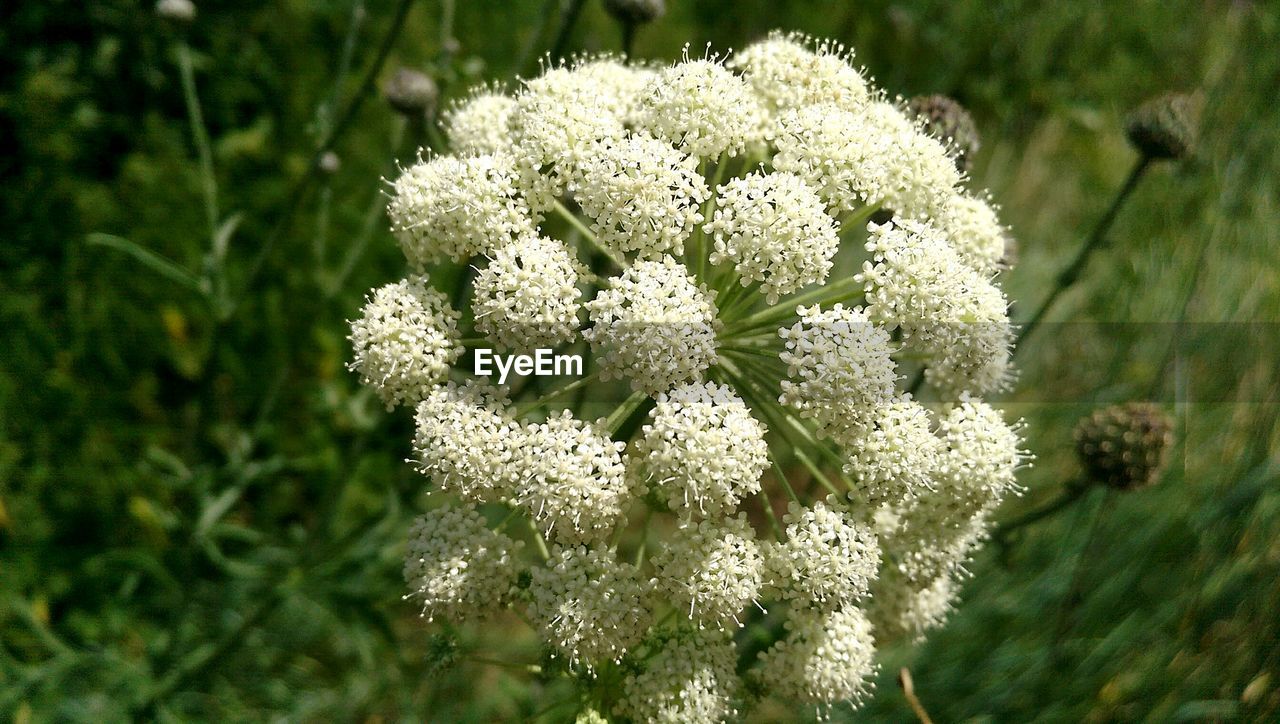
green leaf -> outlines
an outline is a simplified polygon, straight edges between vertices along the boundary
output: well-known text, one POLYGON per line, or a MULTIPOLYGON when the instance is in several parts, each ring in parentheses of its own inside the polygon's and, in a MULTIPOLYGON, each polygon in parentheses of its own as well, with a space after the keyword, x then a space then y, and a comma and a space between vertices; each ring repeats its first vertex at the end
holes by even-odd
POLYGON ((125 253, 156 273, 202 296, 204 292, 200 281, 192 274, 177 264, 125 238, 109 234, 95 232, 87 235, 87 244, 106 247, 125 253))

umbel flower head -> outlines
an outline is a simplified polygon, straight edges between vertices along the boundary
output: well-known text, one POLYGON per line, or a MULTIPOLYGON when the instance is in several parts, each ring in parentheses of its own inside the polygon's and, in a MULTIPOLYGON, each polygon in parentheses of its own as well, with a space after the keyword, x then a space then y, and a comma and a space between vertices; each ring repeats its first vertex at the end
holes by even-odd
POLYGON ((445 103, 440 123, 450 147, 423 152, 390 183, 388 216, 412 277, 376 289, 352 326, 353 368, 387 405, 414 405, 413 463, 423 475, 428 510, 413 529, 404 567, 411 594, 427 617, 456 623, 508 609, 529 628, 484 640, 536 638, 547 653, 539 677, 568 679, 582 705, 580 720, 715 722, 737 718, 764 696, 819 710, 869 696, 878 646, 895 637, 917 638, 944 622, 1001 500, 1018 491, 1015 472, 1026 463, 1020 429, 980 397, 1009 386, 1012 334, 1000 281, 1009 236, 995 202, 967 184, 953 157, 964 129, 937 131, 877 90, 840 44, 775 32, 734 54, 688 53, 672 64, 637 64, 611 54, 545 61, 541 73, 509 86, 486 85, 445 103), (583 355, 582 375, 564 380, 516 371, 497 386, 478 369, 490 346, 500 353, 583 355))

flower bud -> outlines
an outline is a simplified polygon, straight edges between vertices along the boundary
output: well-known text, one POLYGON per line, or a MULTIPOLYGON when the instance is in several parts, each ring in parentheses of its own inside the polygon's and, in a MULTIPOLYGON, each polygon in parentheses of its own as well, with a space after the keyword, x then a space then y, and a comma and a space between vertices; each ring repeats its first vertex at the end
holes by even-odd
POLYGON ((1200 107, 1197 99, 1191 95, 1176 93, 1168 93, 1149 100, 1140 106, 1129 115, 1126 125, 1126 133, 1130 142, 1138 152, 1150 159, 1181 159, 1191 154, 1194 150, 1197 135, 1200 107))
POLYGON ((971 114, 958 102, 947 96, 942 95, 916 96, 909 100, 907 107, 909 114, 924 122, 925 128, 931 135, 950 142, 954 151, 957 168, 966 173, 971 169, 972 157, 980 147, 980 138, 971 114))
POLYGON ((416 70, 402 67, 398 69, 383 86, 383 92, 387 102, 394 110, 406 116, 428 116, 434 109, 438 96, 438 89, 435 82, 428 76, 416 70))
POLYGON ((196 7, 191 0, 159 0, 155 6, 155 11, 158 16, 165 20, 181 24, 187 24, 193 21, 196 15, 196 7))
POLYGON ((341 159, 334 151, 330 150, 324 152, 320 157, 317 163, 320 170, 326 174, 331 175, 337 173, 341 168, 341 159))
POLYGON ((1172 422, 1162 410, 1150 403, 1129 403, 1104 408, 1081 420, 1075 430, 1077 454, 1091 482, 1100 483, 1119 490, 1132 490, 1148 486, 1156 482, 1166 466, 1168 451, 1172 443, 1172 422))
POLYGON ((651 22, 661 17, 665 14, 666 9, 664 0, 604 0, 604 5, 607 12, 621 23, 642 24, 651 22))

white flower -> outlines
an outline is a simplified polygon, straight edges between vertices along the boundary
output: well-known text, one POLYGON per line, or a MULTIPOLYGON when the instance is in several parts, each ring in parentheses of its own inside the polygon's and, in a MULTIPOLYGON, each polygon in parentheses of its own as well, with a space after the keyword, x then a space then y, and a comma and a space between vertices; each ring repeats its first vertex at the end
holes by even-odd
POLYGON ((682 265, 668 255, 660 259, 635 263, 620 276, 610 280, 609 287, 587 304, 593 326, 582 333, 596 352, 604 378, 627 377, 634 389, 656 394, 683 382, 698 380, 717 359, 716 333, 720 325, 713 302, 714 294, 692 280, 682 265))
POLYGON ((653 622, 648 585, 634 565, 617 561, 609 550, 589 550, 584 547, 555 548, 547 565, 533 569, 529 591, 531 596, 529 615, 545 639, 565 655, 573 666, 583 664, 590 670, 609 661, 620 661, 624 654, 643 639, 653 622))
POLYGON ((614 116, 631 126, 635 123, 644 91, 657 73, 651 68, 643 65, 630 64, 621 58, 606 54, 584 58, 575 65, 575 71, 594 87, 596 93, 614 116))
POLYGON ((550 538, 568 544, 602 541, 619 520, 631 496, 621 455, 626 443, 614 442, 598 424, 577 420, 566 410, 542 423, 527 426, 525 433, 525 453, 518 499, 550 538))
POLYGON ((421 161, 406 169, 394 183, 388 210, 393 230, 410 265, 418 269, 443 258, 463 261, 474 255, 489 253, 517 236, 533 233, 534 223, 528 204, 519 196, 516 169, 510 156, 501 154, 460 157, 438 156, 428 161, 421 161))
POLYGON ((763 654, 757 676, 770 690, 787 699, 817 704, 832 704, 847 700, 855 706, 861 703, 874 687, 873 677, 877 669, 874 659, 875 650, 871 624, 863 612, 854 606, 830 612, 795 611, 787 623, 788 636, 763 654))
POLYGON ((800 320, 789 329, 778 330, 785 346, 779 357, 788 367, 788 379, 781 382, 780 402, 815 420, 822 434, 831 434, 847 426, 851 419, 861 417, 868 410, 894 399, 897 376, 891 355, 893 348, 889 333, 873 323, 860 308, 848 308, 838 303, 825 312, 817 306, 798 308, 800 320))
POLYGON ((581 292, 577 287, 583 268, 563 242, 530 234, 494 251, 486 267, 479 271, 474 281, 473 313, 477 330, 497 345, 519 350, 554 347, 573 338, 577 332, 581 292))
POLYGON ((668 144, 645 133, 594 144, 578 166, 570 190, 585 216, 590 220, 591 229, 601 244, 620 253, 635 252, 648 259, 666 252, 682 255, 684 241, 703 220, 701 205, 710 195, 706 183, 698 170, 696 161, 668 144))
POLYGON ((550 206, 551 197, 562 192, 566 183, 585 156, 598 141, 621 138, 626 132, 623 119, 618 116, 619 102, 601 89, 590 73, 581 73, 574 67, 552 67, 538 77, 524 82, 525 87, 516 96, 510 119, 509 129, 524 191, 536 209, 550 206))
POLYGON ((874 531, 868 526, 854 521, 847 511, 833 499, 829 502, 817 501, 808 509, 792 501, 784 518, 786 526, 786 542, 768 544, 766 550, 773 575, 772 583, 784 597, 805 605, 828 609, 848 605, 866 596, 871 582, 876 576, 880 564, 881 550, 874 531))
POLYGON ((872 102, 853 110, 827 104, 805 106, 782 114, 778 120, 774 166, 779 170, 795 173, 809 182, 830 205, 845 211, 852 211, 869 204, 881 205, 905 216, 925 218, 940 211, 953 196, 961 178, 944 145, 925 133, 895 107, 885 102, 872 102))
POLYGON ((510 150, 511 141, 508 129, 510 116, 515 104, 514 99, 495 88, 481 86, 460 101, 452 104, 442 113, 441 124, 451 147, 456 153, 484 155, 510 150))
POLYGON ((355 353, 349 368, 359 373, 363 384, 371 385, 391 410, 395 405, 415 402, 423 397, 432 386, 447 376, 450 367, 463 352, 457 327, 458 313, 452 309, 443 293, 429 287, 425 276, 412 276, 407 279, 378 288, 368 297, 360 318, 351 322, 351 341, 355 353))
POLYGON ((956 576, 968 575, 964 566, 989 536, 989 520, 985 514, 971 515, 965 505, 941 492, 925 496, 901 516, 893 530, 881 532, 881 541, 885 554, 885 569, 916 586, 922 586, 943 575, 956 576))
POLYGON ((836 440, 847 455, 844 471, 856 486, 850 497, 857 503, 874 507, 906 504, 933 487, 932 479, 938 468, 943 450, 943 442, 933 433, 928 410, 908 397, 898 401, 877 407, 864 418, 842 430, 836 440))
POLYGON ((928 631, 941 627, 955 606, 959 591, 959 584, 951 575, 940 575, 931 582, 923 585, 917 585, 891 571, 884 571, 873 587, 872 606, 869 614, 877 637, 882 640, 897 636, 903 636, 915 641, 921 641, 928 631))
POLYGON ((414 444, 419 470, 442 488, 473 502, 507 502, 515 493, 515 487, 521 473, 526 437, 523 430, 508 413, 504 389, 469 381, 462 386, 451 383, 434 388, 418 406, 416 413, 416 432, 414 444))
POLYGON ((627 676, 615 712, 633 721, 663 724, 713 724, 736 719, 738 712, 735 705, 741 683, 735 671, 737 655, 732 641, 724 632, 708 630, 683 631, 663 641, 656 655, 644 662, 644 670, 627 676))
POLYGON ((769 111, 775 115, 779 112, 815 104, 830 103, 842 108, 855 109, 868 102, 870 95, 867 83, 860 72, 850 65, 852 54, 839 44, 831 41, 817 41, 802 34, 773 31, 765 39, 752 44, 725 61, 730 68, 740 71, 769 111))
POLYGON ((704 626, 720 629, 728 627, 730 623, 741 626, 740 611, 756 601, 763 582, 764 562, 754 531, 743 513, 737 517, 718 521, 686 522, 677 528, 653 557, 659 587, 674 608, 704 626))
POLYGON ((1007 314, 1007 302, 1002 292, 985 276, 964 263, 935 227, 907 219, 899 219, 882 225, 871 224, 866 248, 873 255, 856 279, 865 285, 868 315, 876 322, 902 328, 906 341, 933 357, 938 368, 931 378, 951 388, 984 392, 1000 388, 1007 383, 1009 347, 1012 341, 1007 314))
POLYGON ((506 606, 517 575, 513 555, 520 545, 501 533, 490 530, 484 519, 474 508, 445 506, 431 511, 418 518, 411 527, 404 567, 404 577, 411 590, 409 596, 421 603, 423 616, 430 621, 439 616, 455 623, 484 616, 506 606))
POLYGON ((987 198, 958 192, 945 206, 944 210, 936 220, 937 226, 959 255, 963 261, 984 275, 991 275, 998 271, 1005 256, 1008 231, 1000 222, 997 209, 987 198))
POLYGON ((765 426, 754 418, 746 406, 729 387, 708 383, 689 383, 658 395, 652 415, 652 423, 643 427, 636 449, 649 483, 679 516, 686 518, 696 515, 719 515, 732 510, 742 498, 760 491, 760 476, 769 465, 765 426))
POLYGON ((1021 424, 1007 424, 998 410, 983 402, 964 394, 958 402, 950 406, 940 421, 940 433, 947 446, 938 480, 953 497, 968 502, 973 513, 992 510, 1010 493, 1019 491, 1015 473, 1030 457, 1021 447, 1021 424))
POLYGON ((685 61, 659 71, 647 87, 637 116, 637 126, 673 144, 686 153, 699 158, 719 158, 722 154, 739 155, 749 145, 763 138, 763 109, 747 84, 715 59, 689 59, 685 61))
POLYGON ((719 187, 714 220, 705 227, 714 239, 714 251, 709 255, 712 265, 731 261, 745 286, 751 281, 760 281, 769 304, 775 304, 781 295, 789 294, 808 284, 825 282, 839 244, 839 229, 815 191, 801 177, 788 173, 756 173, 743 178, 734 179, 719 187))

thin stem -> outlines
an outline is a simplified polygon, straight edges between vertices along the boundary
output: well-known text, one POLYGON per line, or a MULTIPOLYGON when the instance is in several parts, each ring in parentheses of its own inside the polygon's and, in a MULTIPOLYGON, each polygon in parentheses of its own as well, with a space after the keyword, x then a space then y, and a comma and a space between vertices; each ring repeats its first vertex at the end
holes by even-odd
POLYGON ((320 162, 325 153, 333 148, 354 122, 361 108, 373 89, 395 43, 404 29, 406 17, 416 0, 400 0, 390 26, 382 41, 374 58, 350 102, 329 133, 313 152, 305 173, 294 185, 287 196, 285 209, 261 247, 250 267, 233 307, 237 307, 244 300, 275 246, 288 229, 306 194, 320 173, 320 162))
POLYGON ((541 532, 537 527, 532 518, 524 518, 525 521, 534 539, 535 545, 542 559, 546 561, 550 559, 550 553, 541 532))
POLYGON ((775 306, 748 317, 732 325, 726 330, 726 334, 733 334, 780 322, 796 314, 795 308, 813 303, 822 303, 852 293, 851 287, 856 287, 861 294, 861 284, 853 277, 848 277, 839 281, 828 284, 798 295, 783 299, 775 306))
POLYGON ((916 695, 912 678, 908 668, 902 667, 898 674, 898 682, 909 705, 913 712, 922 724, 932 724, 932 720, 916 695))
POLYGON ((795 456, 809 471, 818 482, 831 494, 837 496, 841 496, 842 492, 821 470, 819 466, 801 449, 797 447, 794 451, 795 456))
MULTIPOLYGON (((177 45, 177 58, 183 92, 184 101, 200 167, 205 210, 211 239, 216 239, 219 218, 218 189, 213 164, 211 145, 195 84, 193 59, 190 48, 185 40, 180 40, 177 45)), ((219 250, 214 249, 215 263, 220 265, 221 259, 217 258, 219 250)))
POLYGON ((560 397, 585 387, 598 379, 600 373, 596 372, 569 383, 537 399, 524 404, 517 409, 516 417, 520 417, 560 397))
POLYGON ((550 52, 552 59, 558 59, 562 57, 568 44, 573 28, 585 5, 585 0, 569 0, 569 4, 565 8, 561 15, 560 25, 550 52))
POLYGON ((996 541, 1002 544, 1006 543, 1009 536, 1017 530, 1037 522, 1055 514, 1068 507, 1086 494, 1091 489, 1082 482, 1075 482, 1065 487, 1063 491, 1051 502, 1001 525, 995 531, 993 535, 996 541))
POLYGON ((629 21, 619 21, 622 39, 622 48, 623 52, 628 59, 633 56, 633 49, 636 32, 636 23, 629 21))
POLYGON ((780 541, 785 538, 784 532, 773 509, 772 504, 762 487, 756 492, 762 508, 768 520, 776 538, 780 541))
POLYGON ((634 392, 609 415, 604 424, 605 428, 611 433, 616 433, 618 429, 629 416, 647 399, 647 395, 642 392, 634 392))
POLYGON ((1039 325, 1061 295, 1077 281, 1094 252, 1104 244, 1105 238, 1122 206, 1132 193, 1150 165, 1152 159, 1144 154, 1136 163, 1109 206, 1097 223, 1072 261, 1057 277, 1053 288, 1027 322, 1020 329, 1015 341, 1014 354, 1021 348, 1022 344, 1039 325))
POLYGON ((771 452, 769 456, 770 462, 774 473, 792 501, 799 505, 801 503, 800 499, 790 484, 788 477, 777 460, 776 456, 771 452))
POLYGON ((882 203, 876 203, 874 204, 869 204, 855 211, 850 212, 839 219, 838 223, 842 231, 850 229, 855 225, 861 226, 882 208, 882 203))
POLYGON ((574 214, 557 199, 553 201, 553 208, 556 212, 560 216, 575 229, 592 248, 606 258, 619 269, 627 269, 627 263, 601 244, 594 233, 574 214))

